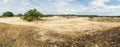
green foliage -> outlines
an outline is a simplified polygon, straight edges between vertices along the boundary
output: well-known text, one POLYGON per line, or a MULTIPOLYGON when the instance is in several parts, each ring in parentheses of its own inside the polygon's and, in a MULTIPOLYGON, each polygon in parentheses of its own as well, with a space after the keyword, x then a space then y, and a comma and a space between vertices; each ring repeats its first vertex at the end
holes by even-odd
POLYGON ((89 16, 89 18, 93 18, 93 16, 89 16))
POLYGON ((4 12, 2 16, 9 17, 13 17, 14 15, 12 12, 8 11, 9 12, 4 12))
POLYGON ((23 19, 27 20, 28 21, 32 21, 34 19, 38 19, 44 15, 35 9, 31 9, 33 10, 30 10, 24 14, 23 19))
POLYGON ((32 18, 34 17, 30 16, 25 19, 28 21, 32 21, 34 19, 32 18))
POLYGON ((17 14, 16 16, 23 16, 23 14, 19 13, 21 14, 17 14))
POLYGON ((89 18, 99 17, 97 15, 89 15, 89 18))

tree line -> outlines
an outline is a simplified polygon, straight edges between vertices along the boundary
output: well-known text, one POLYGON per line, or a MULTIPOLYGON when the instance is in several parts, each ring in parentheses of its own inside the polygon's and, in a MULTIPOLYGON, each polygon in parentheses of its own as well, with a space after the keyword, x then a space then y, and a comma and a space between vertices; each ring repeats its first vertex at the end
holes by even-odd
POLYGON ((9 11, 3 13, 2 16, 3 17, 8 17, 19 16, 23 19, 29 21, 38 20, 44 15, 36 9, 32 9, 28 11, 23 14, 19 14, 15 15, 11 12, 9 11))
MULTIPOLYGON (((31 9, 29 10, 23 14, 19 14, 15 15, 11 12, 9 11, 3 13, 2 16, 3 17, 10 17, 19 16, 23 19, 28 21, 39 20, 40 20, 41 17, 48 17, 59 16, 66 17, 70 16, 70 17, 74 16, 81 17, 91 17, 89 18, 98 17, 117 17, 115 16, 104 16, 92 15, 79 15, 69 14, 65 14, 53 15, 47 14, 49 15, 44 15, 36 9, 31 9)), ((120 16, 116 16, 119 17, 120 17, 120 16)))

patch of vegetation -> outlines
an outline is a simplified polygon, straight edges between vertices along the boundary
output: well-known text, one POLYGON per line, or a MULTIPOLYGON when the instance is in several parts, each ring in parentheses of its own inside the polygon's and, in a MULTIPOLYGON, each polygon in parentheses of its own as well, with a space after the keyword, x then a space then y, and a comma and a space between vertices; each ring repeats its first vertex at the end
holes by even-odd
POLYGON ((20 17, 24 15, 20 13, 20 14, 15 15, 15 16, 20 17))
POLYGON ((9 12, 4 12, 2 16, 5 17, 13 17, 14 15, 12 12, 8 11, 9 12))
POLYGON ((75 17, 73 16, 78 17, 90 17, 90 16, 94 17, 98 17, 98 15, 82 15, 70 14, 57 14, 59 15, 55 14, 57 15, 53 14, 46 14, 48 15, 44 15, 44 17, 51 17, 55 16, 66 17, 75 17))
POLYGON ((104 22, 120 22, 120 18, 118 17, 96 17, 88 19, 91 21, 95 21, 104 22))
POLYGON ((99 17, 97 15, 91 15, 87 16, 90 18, 99 17))
POLYGON ((44 15, 38 11, 36 10, 38 9, 32 9, 28 11, 23 15, 22 19, 23 18, 25 20, 29 21, 38 20, 44 15))

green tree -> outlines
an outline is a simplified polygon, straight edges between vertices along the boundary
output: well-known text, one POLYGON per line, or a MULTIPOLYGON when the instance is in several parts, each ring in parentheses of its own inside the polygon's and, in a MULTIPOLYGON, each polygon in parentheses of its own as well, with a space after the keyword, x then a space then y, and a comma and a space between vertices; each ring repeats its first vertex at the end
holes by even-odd
POLYGON ((13 17, 14 15, 12 12, 8 11, 6 12, 4 12, 2 16, 9 17, 13 17))
POLYGON ((39 19, 44 15, 38 11, 36 10, 38 9, 32 9, 28 11, 24 14, 23 19, 30 21, 32 21, 34 19, 39 19))
POLYGON ((16 16, 23 16, 23 14, 19 13, 21 14, 17 14, 16 16))

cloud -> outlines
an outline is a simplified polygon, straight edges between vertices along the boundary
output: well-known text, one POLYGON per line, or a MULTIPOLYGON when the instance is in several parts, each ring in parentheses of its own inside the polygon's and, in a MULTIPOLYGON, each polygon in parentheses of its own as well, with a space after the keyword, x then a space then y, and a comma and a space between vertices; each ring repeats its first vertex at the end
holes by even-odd
MULTIPOLYGON (((86 7, 84 5, 81 4, 75 4, 74 0, 51 0, 51 1, 53 1, 52 3, 49 4, 49 6, 52 6, 54 9, 53 10, 57 12, 57 14, 75 14, 76 12, 82 12, 83 10, 86 10, 86 7)), ((50 0, 49 0, 50 1, 50 0)), ((47 5, 46 6, 47 6, 47 5)))
POLYGON ((92 6, 90 9, 95 12, 104 12, 102 13, 112 11, 119 10, 120 6, 120 5, 108 5, 105 3, 112 1, 110 0, 94 0, 90 2, 90 6, 92 6))
POLYGON ((94 0, 91 2, 89 3, 95 6, 105 6, 105 3, 111 1, 109 0, 94 0))
POLYGON ((0 0, 0 8, 3 8, 1 9, 0 9, 0 13, 4 11, 8 11, 6 10, 14 12, 15 14, 19 13, 23 13, 30 9, 35 8, 36 8, 40 11, 45 14, 102 14, 103 13, 104 14, 105 13, 109 15, 112 13, 108 14, 108 13, 113 11, 117 13, 120 7, 120 5, 109 5, 105 3, 107 3, 111 1, 112 0, 92 0, 88 2, 86 3, 88 4, 81 2, 84 1, 85 3, 85 0, 79 0, 81 1, 75 0, 18 0, 20 1, 16 0, 4 0, 4 2, 3 2, 0 0))
POLYGON ((4 0, 4 3, 6 3, 10 1, 11 0, 4 0))
POLYGON ((120 8, 120 5, 108 5, 105 3, 112 1, 110 0, 94 0, 91 2, 90 3, 93 8, 106 9, 115 9, 120 8))

